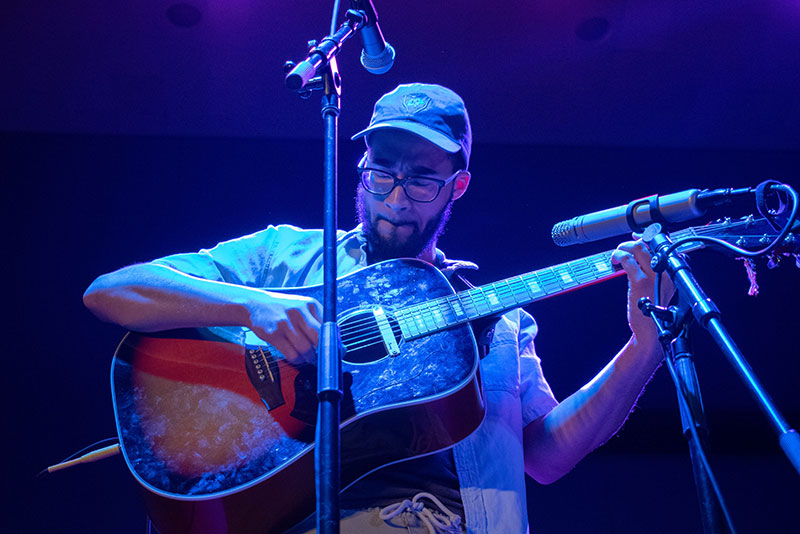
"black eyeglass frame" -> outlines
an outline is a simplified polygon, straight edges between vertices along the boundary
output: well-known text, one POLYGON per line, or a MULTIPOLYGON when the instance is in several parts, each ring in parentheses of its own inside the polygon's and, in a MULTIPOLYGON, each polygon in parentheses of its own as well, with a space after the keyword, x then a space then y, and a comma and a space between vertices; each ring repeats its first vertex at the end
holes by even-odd
POLYGON ((410 175, 404 178, 398 178, 396 174, 387 170, 359 165, 357 168, 362 186, 364 187, 366 191, 372 194, 382 196, 389 195, 399 184, 403 189, 408 198, 416 202, 425 203, 433 202, 439 195, 443 187, 455 179, 461 173, 466 172, 462 169, 458 170, 445 180, 423 176, 410 175), (439 187, 435 194, 430 200, 418 200, 411 195, 406 187, 407 181, 415 179, 421 179, 436 183, 439 187), (365 177, 366 173, 371 171, 382 173, 392 177, 393 183, 390 189, 385 192, 378 192, 369 188, 368 181, 365 177))

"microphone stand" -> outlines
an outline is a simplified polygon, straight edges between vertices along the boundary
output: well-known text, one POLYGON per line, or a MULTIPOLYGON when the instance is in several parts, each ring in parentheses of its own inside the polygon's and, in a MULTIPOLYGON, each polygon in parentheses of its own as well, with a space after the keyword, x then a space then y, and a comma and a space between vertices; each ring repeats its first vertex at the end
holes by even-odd
POLYGON ((720 319, 720 311, 712 300, 705 294, 682 255, 676 251, 664 254, 671 244, 669 237, 662 233, 660 225, 654 224, 647 228, 642 238, 653 253, 652 266, 657 273, 667 272, 674 283, 678 297, 678 307, 662 308, 654 305, 647 299, 641 299, 639 306, 643 313, 652 317, 659 332, 659 339, 668 354, 667 365, 676 385, 684 432, 689 431, 691 457, 700 506, 704 533, 721 533, 720 518, 724 516, 730 530, 735 531, 716 482, 705 458, 702 442, 707 434, 698 381, 685 333, 687 323, 692 317, 708 331, 767 417, 769 422, 778 435, 780 446, 796 470, 800 474, 800 435, 789 426, 756 376, 720 319))
POLYGON ((318 44, 311 41, 308 56, 299 65, 288 61, 284 66, 287 87, 298 92, 302 98, 308 98, 313 91, 323 91, 321 114, 324 122, 324 217, 323 256, 324 266, 323 315, 317 365, 317 389, 318 403, 315 455, 315 480, 317 509, 317 532, 321 534, 339 534, 340 452, 340 410, 342 391, 341 341, 336 321, 337 285, 336 235, 337 227, 338 133, 338 118, 340 114, 341 79, 335 59, 343 44, 361 28, 365 19, 363 12, 348 10, 345 21, 336 32, 322 39, 318 44))
POLYGON ((721 526, 728 510, 723 511, 723 499, 717 499, 714 492, 713 475, 707 467, 704 452, 707 447, 709 431, 706 420, 693 354, 690 347, 688 329, 684 328, 671 345, 668 367, 676 388, 683 431, 688 444, 701 515, 701 521, 704 533, 715 534, 723 532, 721 526))
POLYGON ((705 455, 709 431, 706 421, 700 389, 689 341, 689 329, 690 317, 684 301, 677 307, 664 308, 654 305, 649 298, 642 298, 637 305, 643 314, 651 316, 659 332, 659 339, 667 356, 666 363, 671 377, 675 386, 684 436, 687 440, 700 510, 702 527, 705 534, 722 534, 723 519, 727 522, 730 532, 734 531, 730 517, 705 455))

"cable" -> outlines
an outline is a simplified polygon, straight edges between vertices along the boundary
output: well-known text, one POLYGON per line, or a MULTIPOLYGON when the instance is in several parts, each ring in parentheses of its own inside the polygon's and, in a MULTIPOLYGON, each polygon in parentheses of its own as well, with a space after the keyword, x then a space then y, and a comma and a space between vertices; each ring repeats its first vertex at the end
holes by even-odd
POLYGON ((337 29, 337 22, 340 3, 339 0, 334 0, 334 4, 331 22, 330 27, 330 33, 331 35, 335 33, 337 29))
MULTIPOLYGON (((63 464, 76 458, 91 450, 107 444, 115 443, 119 443, 119 439, 116 437, 102 439, 91 444, 68 456, 61 461, 56 463, 55 465, 63 464)), ((37 474, 37 478, 41 478, 50 473, 49 468, 45 468, 37 474)))
POLYGON ((748 258, 760 256, 769 252, 779 245, 790 231, 793 229, 793 224, 797 218, 799 198, 796 192, 792 188, 785 184, 779 184, 773 188, 786 192, 792 198, 792 211, 785 225, 777 237, 765 248, 755 251, 750 251, 731 244, 723 240, 715 238, 703 236, 692 236, 680 239, 671 244, 660 256, 667 257, 671 254, 679 247, 689 242, 699 242, 729 250, 740 256, 748 258))

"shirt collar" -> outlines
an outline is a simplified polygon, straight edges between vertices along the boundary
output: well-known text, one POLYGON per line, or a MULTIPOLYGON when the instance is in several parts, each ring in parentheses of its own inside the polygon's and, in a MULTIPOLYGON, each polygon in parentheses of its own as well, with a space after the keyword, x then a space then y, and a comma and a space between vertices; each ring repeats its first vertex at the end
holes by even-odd
MULTIPOLYGON (((345 234, 342 239, 345 240, 344 245, 349 254, 360 252, 359 264, 366 265, 367 259, 367 238, 360 223, 356 228, 345 234)), ((435 248, 434 265, 442 271, 449 278, 451 274, 457 270, 462 269, 476 270, 479 268, 477 264, 464 260, 452 260, 447 258, 442 250, 435 248)))

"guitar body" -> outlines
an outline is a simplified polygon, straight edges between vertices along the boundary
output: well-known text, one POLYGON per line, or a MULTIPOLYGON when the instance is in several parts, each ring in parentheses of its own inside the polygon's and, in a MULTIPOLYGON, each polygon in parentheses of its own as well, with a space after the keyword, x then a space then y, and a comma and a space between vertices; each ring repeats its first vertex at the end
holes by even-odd
MULTIPOLYGON (((316 367, 308 364, 296 367, 287 364, 278 351, 244 329, 212 328, 177 330, 153 334, 128 333, 119 346, 112 365, 112 390, 118 431, 126 463, 144 488, 147 510, 161 534, 237 533, 281 532, 314 510, 314 433, 316 414, 316 367)), ((477 347, 468 323, 413 339, 405 339, 392 315, 396 309, 455 293, 442 273, 422 261, 392 259, 352 273, 338 280, 338 320, 345 349, 343 356, 344 397, 341 406, 342 488, 381 466, 448 448, 469 435, 482 422, 484 407, 479 385, 477 347)), ((282 289, 279 291, 322 299, 322 286, 282 289)))

